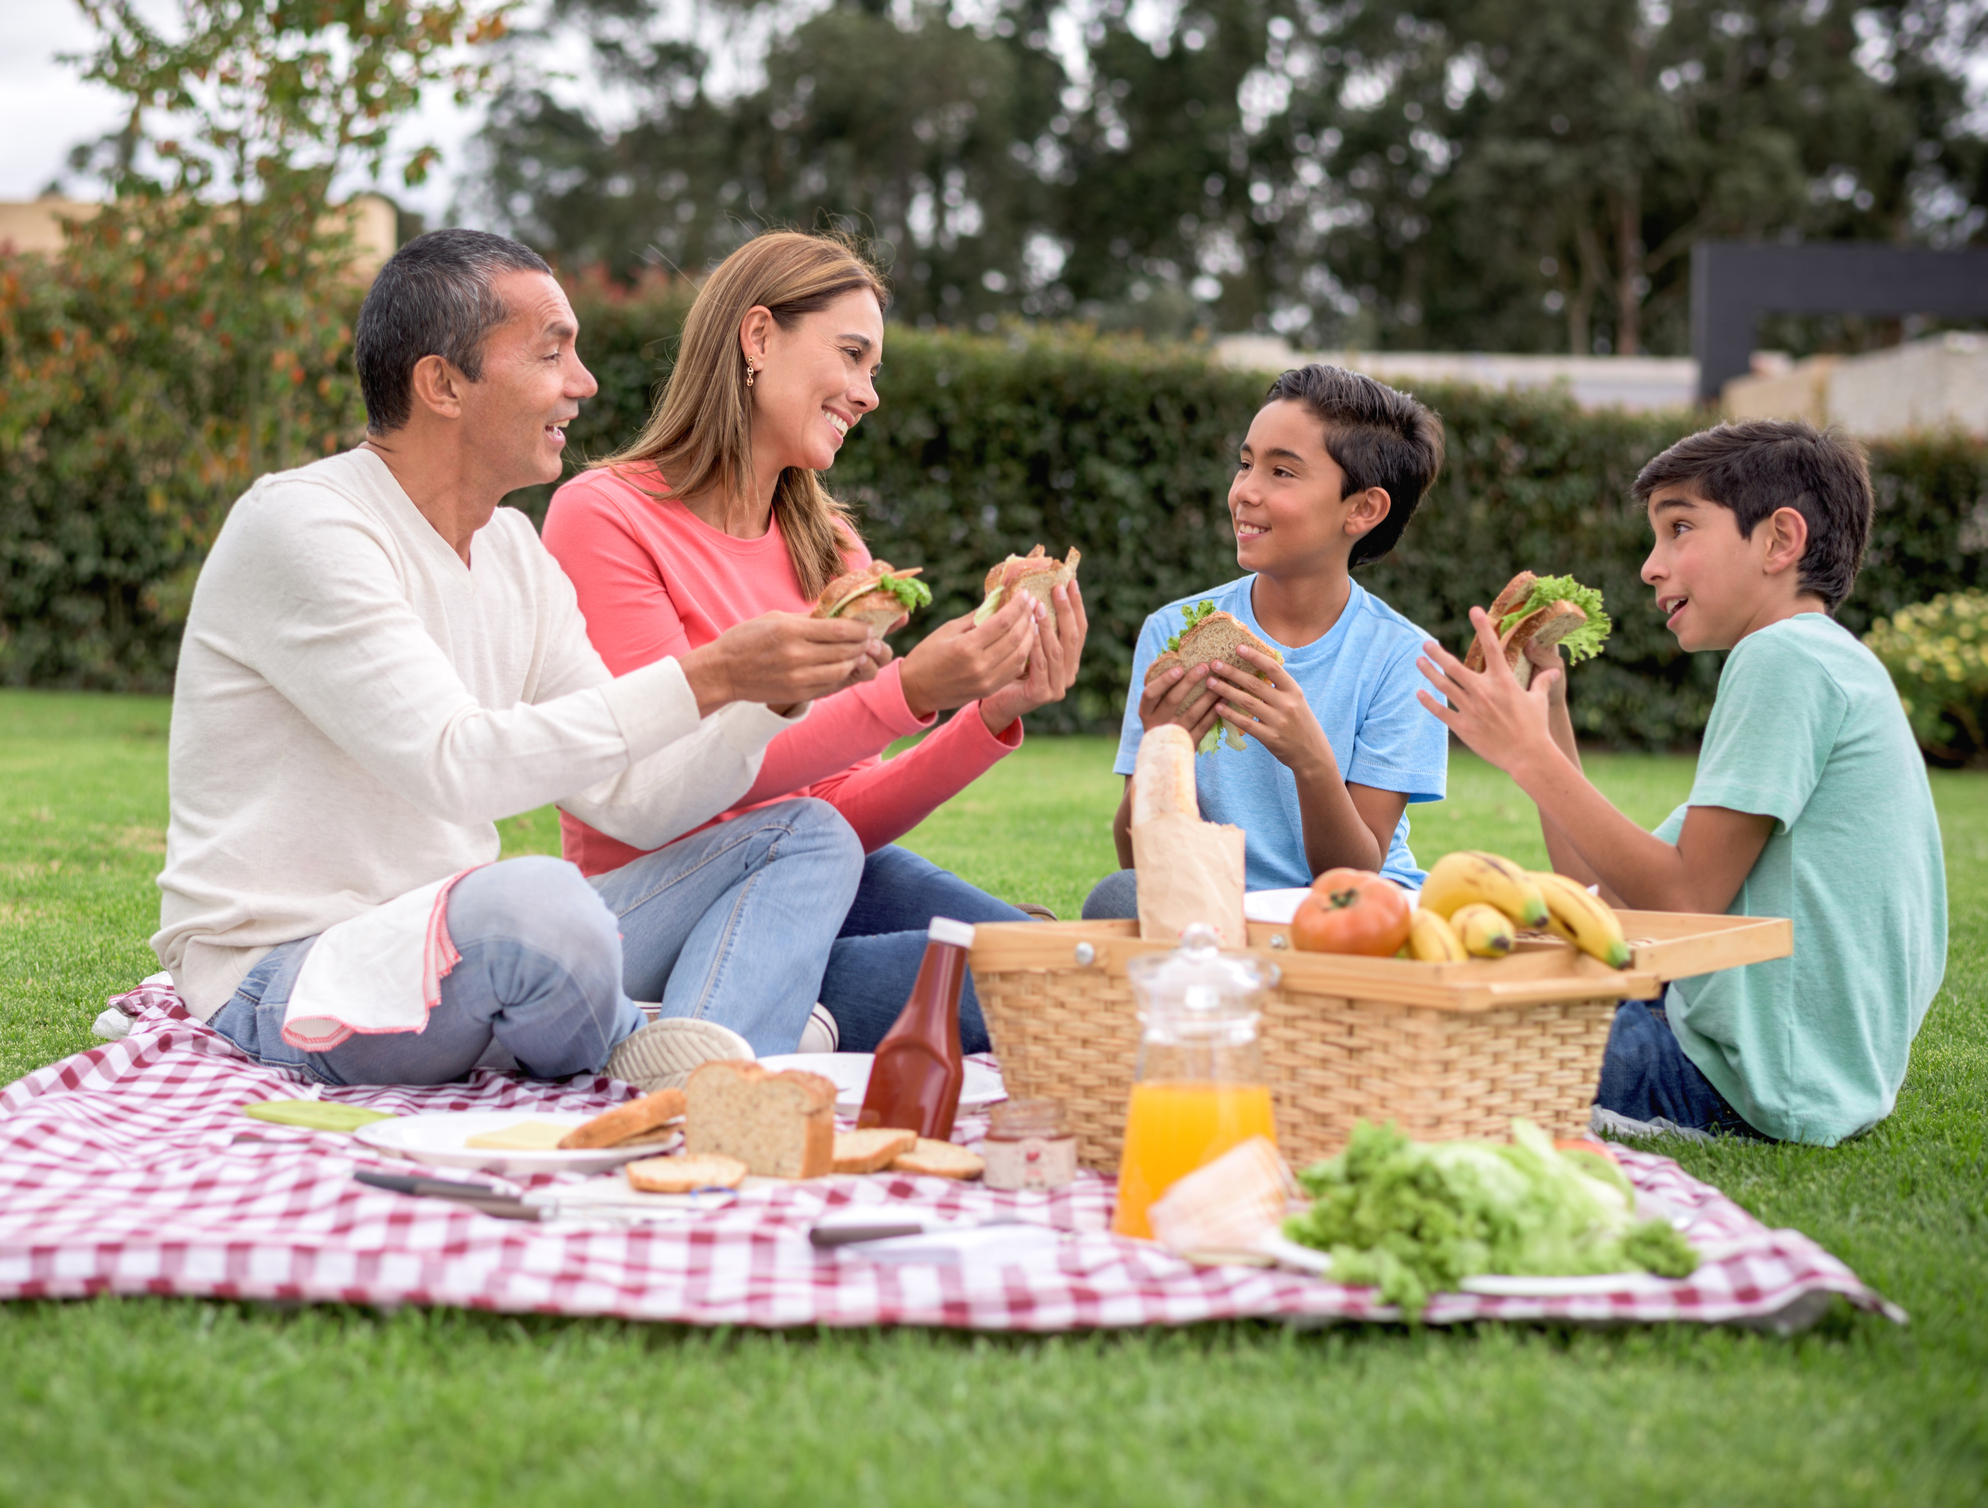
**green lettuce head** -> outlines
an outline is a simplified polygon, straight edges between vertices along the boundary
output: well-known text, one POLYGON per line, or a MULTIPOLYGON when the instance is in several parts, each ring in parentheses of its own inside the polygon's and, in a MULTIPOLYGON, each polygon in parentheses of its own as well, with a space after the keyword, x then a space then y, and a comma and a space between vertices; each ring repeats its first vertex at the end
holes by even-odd
POLYGON ((1526 616, 1557 601, 1568 601, 1581 608, 1588 621, 1559 641, 1571 664, 1598 654, 1611 629, 1611 620, 1604 610, 1601 593, 1565 576, 1537 577, 1529 595, 1519 607, 1505 616, 1497 626, 1501 637, 1526 616))

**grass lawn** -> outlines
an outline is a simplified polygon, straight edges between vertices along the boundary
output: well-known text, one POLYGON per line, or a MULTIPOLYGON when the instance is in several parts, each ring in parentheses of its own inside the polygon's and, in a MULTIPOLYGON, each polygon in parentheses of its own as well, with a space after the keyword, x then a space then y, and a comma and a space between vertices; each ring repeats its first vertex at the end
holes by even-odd
MULTIPOLYGON (((1296 1335, 1270 1324, 1014 1341, 922 1332, 718 1333, 422 1311, 301 1310, 155 1300, 0 1305, 0 1504, 194 1504, 647 1501, 915 1504, 1133 1500, 1141 1504, 1962 1503, 1988 1498, 1988 777, 1935 775, 1955 922, 1947 980, 1921 1036, 1895 1116, 1836 1151, 1745 1145, 1682 1148, 1680 1159, 1772 1224, 1807 1230, 1913 1314, 1909 1329, 1846 1311, 1796 1340, 1687 1328, 1601 1333, 1495 1328, 1439 1333, 1380 1328, 1296 1335)), ((165 816, 165 703, 153 700, 0 692, 0 1081, 83 1047, 103 997, 155 968, 149 950, 165 816)), ((1119 789, 1104 741, 1039 739, 913 835, 911 845, 990 889, 1073 915, 1088 884, 1113 865, 1107 823, 1119 789)), ((1458 757, 1450 802, 1417 809, 1415 844, 1425 859, 1462 845, 1543 859, 1529 805, 1493 771, 1458 757)), ((1620 756, 1592 761, 1597 781, 1639 820, 1655 823, 1689 788, 1689 760, 1620 756)), ((505 824, 507 852, 557 851, 557 825, 541 812, 505 824)))

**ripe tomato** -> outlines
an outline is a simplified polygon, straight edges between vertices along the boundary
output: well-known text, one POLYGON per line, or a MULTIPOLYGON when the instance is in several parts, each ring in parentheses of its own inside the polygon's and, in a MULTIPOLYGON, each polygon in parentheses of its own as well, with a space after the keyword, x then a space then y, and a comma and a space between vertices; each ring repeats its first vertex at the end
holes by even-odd
POLYGON ((1412 910, 1404 890, 1373 872, 1339 867, 1321 874, 1298 908, 1291 927, 1291 943, 1298 950, 1386 957, 1393 956, 1408 940, 1412 910))

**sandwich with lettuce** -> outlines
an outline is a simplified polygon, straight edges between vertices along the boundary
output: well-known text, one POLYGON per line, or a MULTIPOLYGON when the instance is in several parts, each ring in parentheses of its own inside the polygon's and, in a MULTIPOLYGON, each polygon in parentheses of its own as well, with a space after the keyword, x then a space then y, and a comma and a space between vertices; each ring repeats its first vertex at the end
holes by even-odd
MULTIPOLYGON (((1566 576, 1540 576, 1522 570, 1498 596, 1488 611, 1505 652, 1506 661, 1522 687, 1529 685, 1534 665, 1525 653, 1529 645, 1559 646, 1571 664, 1599 653, 1611 627, 1600 593, 1566 576)), ((1480 642, 1474 636, 1463 659, 1467 669, 1481 673, 1487 666, 1480 642)))
POLYGON ((888 634, 907 622, 911 612, 932 602, 931 589, 918 579, 923 567, 899 571, 886 561, 874 560, 865 568, 835 577, 821 592, 812 616, 822 618, 845 618, 867 623, 876 637, 888 634))

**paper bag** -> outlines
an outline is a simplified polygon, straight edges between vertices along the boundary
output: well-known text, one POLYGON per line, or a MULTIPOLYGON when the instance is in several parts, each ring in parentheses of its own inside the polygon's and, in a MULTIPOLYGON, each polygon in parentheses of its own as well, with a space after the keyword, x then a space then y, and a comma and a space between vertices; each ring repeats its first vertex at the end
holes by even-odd
POLYGON ((1166 814, 1132 826, 1131 837, 1136 871, 1140 938, 1173 942, 1187 926, 1202 922, 1216 929, 1226 947, 1248 946, 1244 915, 1245 833, 1239 826, 1212 824, 1181 814, 1166 814))

